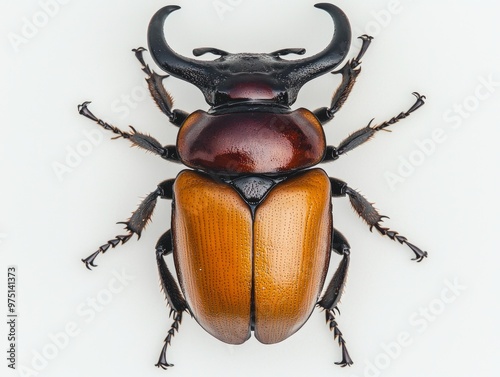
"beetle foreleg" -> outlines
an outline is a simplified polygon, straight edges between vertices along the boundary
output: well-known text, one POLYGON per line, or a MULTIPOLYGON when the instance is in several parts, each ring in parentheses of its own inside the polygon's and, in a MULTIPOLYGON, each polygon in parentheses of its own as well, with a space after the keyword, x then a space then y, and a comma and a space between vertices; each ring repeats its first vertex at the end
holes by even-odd
POLYGON ((314 111, 314 113, 318 118, 322 124, 325 124, 331 120, 344 104, 348 97, 362 68, 358 68, 361 63, 361 59, 371 43, 373 37, 366 35, 362 35, 359 39, 362 39, 362 46, 356 58, 352 59, 339 70, 331 73, 342 75, 342 82, 335 92, 332 98, 331 104, 329 108, 321 108, 314 111))
POLYGON ((162 80, 170 76, 166 75, 159 75, 149 68, 150 67, 146 64, 142 55, 146 48, 141 47, 132 50, 139 61, 141 63, 143 72, 147 74, 148 76, 146 80, 150 92, 155 102, 162 112, 169 118, 170 122, 179 127, 187 117, 189 113, 179 110, 172 110, 173 102, 173 98, 165 89, 162 84, 162 80))
POLYGON ((386 216, 381 215, 370 202, 355 190, 351 188, 343 181, 330 177, 330 179, 332 190, 332 196, 349 196, 350 202, 353 208, 358 214, 370 227, 370 232, 375 227, 382 235, 387 236, 391 239, 397 241, 401 244, 405 244, 414 252, 416 256, 413 260, 420 262, 429 254, 407 241, 407 238, 398 234, 397 232, 381 226, 381 223, 386 216))
POLYGON ((183 297, 179 288, 174 278, 169 270, 163 257, 173 252, 173 246, 171 232, 170 229, 160 238, 156 246, 156 256, 159 272, 161 285, 167 301, 171 308, 174 315, 174 321, 171 326, 165 339, 164 344, 158 362, 155 366, 166 369, 174 364, 168 364, 166 357, 167 349, 171 342, 172 338, 178 330, 182 319, 182 313, 188 309, 188 305, 183 297))
POLYGON ((131 217, 125 222, 118 222, 121 224, 125 224, 125 228, 129 233, 125 235, 119 235, 99 247, 98 250, 85 259, 82 259, 88 269, 92 269, 89 267, 98 267, 93 263, 98 255, 107 251, 110 247, 115 248, 119 243, 124 244, 131 238, 134 233, 140 238, 142 232, 150 220, 157 202, 157 198, 160 197, 167 199, 172 199, 172 187, 175 179, 171 179, 163 182, 158 185, 157 189, 151 193, 142 201, 137 210, 133 212, 131 217))
POLYGON ((342 350, 342 360, 335 363, 343 367, 352 365, 353 363, 346 348, 345 341, 335 319, 335 310, 339 311, 337 306, 344 290, 350 258, 350 247, 346 239, 341 233, 334 229, 333 230, 332 249, 343 257, 322 298, 318 303, 319 306, 325 309, 326 319, 330 329, 334 332, 334 338, 338 340, 339 345, 342 350))
POLYGON ((169 145, 162 147, 160 143, 154 138, 148 135, 137 132, 131 125, 130 127, 132 132, 126 132, 98 118, 88 109, 89 101, 87 101, 77 107, 80 114, 94 121, 106 130, 111 131, 118 136, 114 137, 127 139, 136 147, 144 149, 161 157, 167 160, 175 162, 180 162, 177 153, 177 149, 175 145, 169 145))
POLYGON ((384 130, 389 131, 385 129, 394 124, 407 117, 422 106, 426 97, 414 92, 413 94, 417 99, 415 103, 406 112, 402 112, 398 115, 378 125, 372 126, 371 124, 373 120, 365 127, 355 132, 342 141, 338 147, 328 146, 326 152, 326 156, 322 162, 327 162, 336 160, 342 155, 352 150, 371 139, 377 131, 384 130))

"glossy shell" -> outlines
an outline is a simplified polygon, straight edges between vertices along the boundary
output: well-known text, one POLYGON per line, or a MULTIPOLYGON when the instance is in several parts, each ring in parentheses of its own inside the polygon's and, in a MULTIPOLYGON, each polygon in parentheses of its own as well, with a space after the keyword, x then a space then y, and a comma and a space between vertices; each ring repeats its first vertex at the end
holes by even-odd
POLYGON ((330 184, 327 176, 321 168, 299 173, 276 185, 257 208, 253 219, 249 206, 230 185, 216 181, 205 174, 187 170, 180 173, 174 185, 173 235, 175 264, 182 290, 195 318, 205 330, 222 341, 232 344, 244 343, 250 336, 253 325, 256 338, 263 343, 277 343, 289 337, 305 323, 314 308, 323 285, 329 262, 332 219, 331 214, 330 184))
POLYGON ((309 110, 299 109, 294 111, 278 112, 261 106, 261 108, 247 109, 220 114, 210 114, 200 110, 195 112, 188 117, 180 129, 177 142, 179 157, 184 164, 190 167, 218 173, 236 174, 245 173, 273 173, 288 172, 309 167, 317 164, 323 160, 326 144, 323 128, 317 119, 309 110))

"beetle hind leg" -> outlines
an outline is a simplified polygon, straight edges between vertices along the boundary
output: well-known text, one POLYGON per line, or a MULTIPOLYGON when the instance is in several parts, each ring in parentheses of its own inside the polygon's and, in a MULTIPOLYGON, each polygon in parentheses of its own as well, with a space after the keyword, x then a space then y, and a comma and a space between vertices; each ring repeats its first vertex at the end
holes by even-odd
POLYGON ((173 364, 169 364, 166 357, 166 353, 173 337, 178 330, 182 320, 183 311, 189 311, 187 303, 182 295, 182 294, 163 257, 172 253, 173 248, 171 232, 169 229, 159 240, 156 246, 156 256, 160 279, 160 283, 166 299, 171 309, 170 315, 173 315, 174 321, 171 326, 164 341, 164 344, 157 363, 156 366, 165 369, 174 365, 173 364))
POLYGON ((343 367, 352 365, 353 363, 348 351, 346 345, 343 335, 338 326, 335 316, 335 309, 340 314, 338 306, 345 285, 350 258, 350 247, 346 239, 341 233, 334 229, 332 243, 332 249, 343 257, 322 298, 318 303, 318 306, 325 309, 326 321, 330 329, 334 334, 334 339, 337 339, 342 351, 342 361, 334 363, 343 367))

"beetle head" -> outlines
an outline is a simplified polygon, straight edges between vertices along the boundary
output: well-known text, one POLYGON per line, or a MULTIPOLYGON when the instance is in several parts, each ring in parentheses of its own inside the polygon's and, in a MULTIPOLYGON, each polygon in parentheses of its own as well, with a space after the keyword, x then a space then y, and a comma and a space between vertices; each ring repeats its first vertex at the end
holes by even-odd
POLYGON ((214 48, 198 48, 192 52, 196 57, 209 52, 220 56, 212 61, 201 61, 182 56, 173 51, 166 41, 163 28, 166 17, 181 7, 175 6, 167 6, 161 9, 153 16, 148 29, 148 41, 151 54, 158 65, 169 74, 196 85, 203 93, 208 104, 214 107, 221 106, 235 102, 249 101, 266 102, 289 106, 295 102, 299 90, 307 82, 321 75, 331 71, 343 61, 349 50, 351 38, 351 31, 349 22, 342 10, 331 4, 321 3, 314 6, 328 12, 334 21, 335 29, 331 42, 322 52, 310 57, 294 60, 285 60, 280 57, 289 54, 305 54, 305 49, 284 49, 269 53, 240 53, 234 54, 214 48))

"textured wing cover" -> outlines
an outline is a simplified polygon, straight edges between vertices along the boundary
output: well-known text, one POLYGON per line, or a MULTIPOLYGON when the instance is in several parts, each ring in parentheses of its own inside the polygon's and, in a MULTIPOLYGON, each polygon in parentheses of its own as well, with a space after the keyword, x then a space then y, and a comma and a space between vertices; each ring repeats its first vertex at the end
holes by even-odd
POLYGON ((290 336, 305 323, 313 309, 323 285, 330 256, 331 208, 329 179, 321 169, 314 169, 289 179, 275 187, 256 211, 253 225, 250 209, 237 192, 228 185, 222 184, 203 174, 191 171, 180 172, 174 187, 174 209, 173 213, 174 257, 181 286, 195 318, 205 330, 222 341, 233 344, 240 344, 249 339, 252 319, 255 323, 255 334, 258 340, 264 343, 276 343, 290 336))
POLYGON ((204 175, 191 171, 183 171, 177 178, 174 188, 174 209, 173 213, 174 255, 178 276, 188 303, 195 317, 202 327, 215 337, 227 343, 240 344, 250 337, 252 273, 252 220, 249 208, 236 191, 229 186, 221 184, 204 175))
POLYGON ((275 188, 256 212, 254 227, 254 273, 255 337, 263 343, 277 343, 287 338, 299 329, 306 321, 314 308, 323 285, 330 257, 331 211, 330 182, 323 170, 314 169, 286 181, 275 188))

